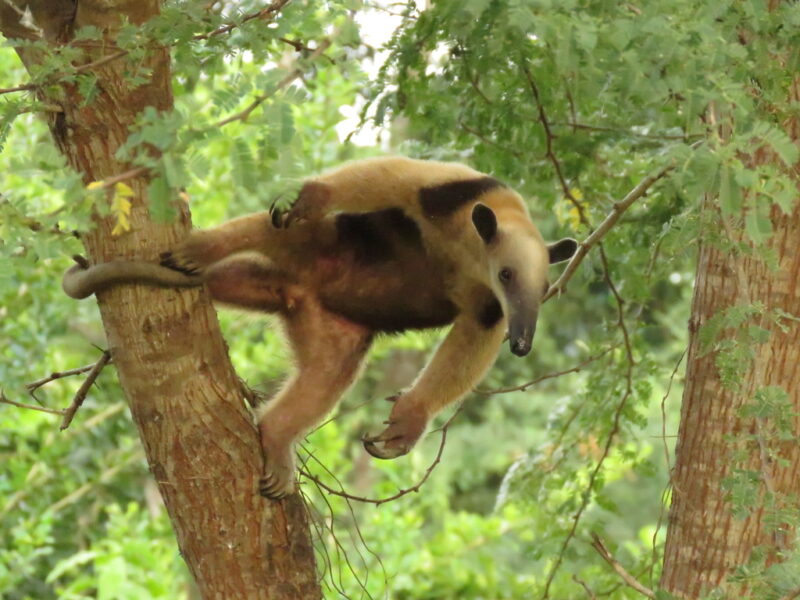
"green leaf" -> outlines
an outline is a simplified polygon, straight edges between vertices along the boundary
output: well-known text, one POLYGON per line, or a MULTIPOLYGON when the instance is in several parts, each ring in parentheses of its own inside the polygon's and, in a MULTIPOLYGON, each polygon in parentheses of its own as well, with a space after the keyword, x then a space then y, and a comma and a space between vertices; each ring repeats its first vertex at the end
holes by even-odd
POLYGON ((91 25, 87 25, 79 28, 75 33, 73 37, 73 42, 82 41, 96 41, 102 39, 102 30, 97 27, 91 25))
POLYGON ((179 189, 185 187, 188 182, 188 178, 183 158, 175 153, 165 153, 161 158, 162 166, 164 175, 169 186, 174 189, 179 189))
POLYGON ((155 221, 161 223, 167 223, 173 221, 176 215, 175 208, 173 204, 173 191, 168 184, 164 177, 155 177, 150 183, 148 190, 148 207, 151 218, 155 221))
POLYGON ((77 79, 79 91, 83 98, 83 106, 86 106, 92 103, 99 93, 99 90, 97 86, 97 76, 92 73, 86 73, 78 76, 77 79))
POLYGON ((798 156, 800 151, 790 137, 783 131, 777 128, 769 126, 763 134, 762 137, 773 149, 787 166, 793 167, 798 160, 798 156))
POLYGON ((234 140, 233 151, 230 156, 232 167, 232 176, 237 185, 242 187, 251 192, 255 191, 257 184, 255 163, 249 145, 241 139, 234 140))
POLYGON ((73 568, 81 566, 91 562, 96 558, 98 552, 92 551, 79 551, 65 559, 58 562, 54 568, 49 572, 45 580, 46 583, 51 583, 55 581, 64 574, 72 570, 73 568))
POLYGON ((719 173, 720 182, 719 193, 719 201, 723 217, 729 217, 740 214, 742 207, 742 200, 741 191, 737 181, 728 166, 721 166, 719 173))
POLYGON ((760 245, 766 242, 772 234, 772 223, 769 217, 768 204, 764 202, 758 202, 756 206, 750 209, 745 216, 745 230, 748 236, 756 245, 760 245), (763 206, 767 204, 766 210, 763 206))

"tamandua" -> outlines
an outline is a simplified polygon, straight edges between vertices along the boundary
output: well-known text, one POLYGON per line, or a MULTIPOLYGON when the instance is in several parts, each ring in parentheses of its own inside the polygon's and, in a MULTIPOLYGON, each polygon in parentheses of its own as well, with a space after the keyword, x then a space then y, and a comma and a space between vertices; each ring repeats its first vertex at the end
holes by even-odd
POLYGON ((472 389, 493 363, 507 331, 511 352, 522 357, 530 351, 541 301, 548 289, 548 265, 572 258, 579 244, 570 238, 547 245, 531 220, 521 196, 497 180, 461 164, 388 157, 355 161, 307 181, 288 212, 267 211, 237 218, 215 228, 192 232, 180 246, 162 255, 162 265, 132 261, 115 261, 89 267, 80 264, 66 272, 62 286, 68 295, 78 299, 120 283, 146 283, 163 286, 206 285, 215 301, 241 308, 280 314, 296 359, 297 370, 273 399, 258 410, 258 424, 266 463, 260 491, 266 497, 281 498, 295 489, 294 443, 327 414, 356 377, 374 334, 452 325, 451 330, 412 386, 395 397, 388 425, 381 434, 364 438, 365 449, 375 457, 388 459, 404 455, 413 447, 434 415, 472 389))

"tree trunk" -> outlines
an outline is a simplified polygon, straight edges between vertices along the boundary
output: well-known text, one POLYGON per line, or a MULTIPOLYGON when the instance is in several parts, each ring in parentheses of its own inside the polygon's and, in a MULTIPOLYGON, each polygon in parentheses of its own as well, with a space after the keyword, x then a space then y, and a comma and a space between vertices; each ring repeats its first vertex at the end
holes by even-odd
MULTIPOLYGON (((166 290, 141 286, 122 286, 100 293, 98 300, 110 350, 153 473, 175 530, 180 550, 204 598, 312 599, 321 597, 305 508, 298 494, 282 502, 268 502, 259 496, 257 484, 263 465, 256 429, 243 401, 242 386, 231 366, 208 295, 200 289, 166 290)), ((132 168, 113 157, 146 105, 161 111, 172 109, 168 48, 152 48, 144 62, 152 71, 150 82, 131 89, 123 75, 130 66, 123 57, 92 69, 98 79, 98 97, 85 106, 76 86, 65 82, 43 99, 64 109, 50 123, 56 143, 87 184, 122 173, 132 168)), ((105 32, 105 44, 83 43, 85 63, 119 52, 113 42, 122 15, 139 24, 159 14, 156 0, 141 0, 113 6, 100 1, 28 3, 39 32, 20 24, 19 13, 8 1, 0 7, 0 28, 6 37, 43 37, 54 46, 69 42, 73 30, 92 24, 105 32)), ((183 237, 191 226, 187 207, 180 205, 177 223, 158 225, 148 219, 145 175, 125 181, 135 192, 128 234, 112 236, 115 217, 96 218, 97 227, 82 238, 93 264, 121 257, 153 260, 183 237)), ((23 48, 18 52, 26 66, 35 63, 38 57, 23 48)))
MULTIPOLYGON (((759 549, 767 565, 781 561, 781 553, 790 549, 795 533, 787 524, 786 514, 798 514, 800 491, 800 447, 797 443, 800 421, 800 327, 796 320, 784 320, 782 329, 772 320, 777 310, 800 317, 800 206, 796 203, 792 214, 785 215, 774 209, 772 215, 774 235, 767 244, 779 259, 779 270, 772 271, 761 260, 704 243, 700 251, 692 310, 687 371, 673 477, 673 492, 661 587, 680 598, 700 598, 720 586, 728 599, 742 597, 770 584, 730 580, 736 568, 753 559, 753 551, 759 549), (699 330, 711 317, 730 307, 749 305, 759 302, 765 306, 762 312, 746 322, 738 331, 754 324, 770 331, 767 341, 748 345, 754 358, 734 386, 723 386, 715 352, 702 353, 699 330), (777 386, 788 392, 788 404, 777 414, 762 413, 757 417, 747 410, 758 402, 756 392, 768 386, 777 386), (734 515, 734 503, 749 492, 750 510, 745 518, 734 515), (784 417, 794 437, 790 442, 780 436, 778 422, 784 417)), ((763 148, 752 157, 753 165, 778 159, 763 148)), ((799 139, 796 119, 783 124, 795 143, 799 139)), ((739 228, 728 233, 737 241, 745 239, 744 232, 739 228)), ((800 78, 795 79, 792 96, 800 99, 800 78)), ((778 597, 794 597, 786 590, 771 590, 778 597)), ((723 220, 717 215, 710 218, 722 232, 723 220)), ((731 338, 738 332, 729 330, 725 336, 731 338)))

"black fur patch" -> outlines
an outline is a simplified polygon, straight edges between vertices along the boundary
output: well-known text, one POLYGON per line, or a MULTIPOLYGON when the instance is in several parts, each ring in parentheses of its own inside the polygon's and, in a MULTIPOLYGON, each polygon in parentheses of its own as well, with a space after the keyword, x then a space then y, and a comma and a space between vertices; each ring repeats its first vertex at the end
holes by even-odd
POLYGON ((505 187, 501 182, 491 177, 486 176, 479 178, 455 181, 435 186, 422 188, 419 193, 420 202, 424 213, 428 218, 445 217, 450 215, 469 202, 473 201, 485 192, 498 187, 505 187))
POLYGON ((443 300, 434 306, 427 307, 423 310, 412 307, 402 311, 387 311, 380 306, 366 307, 351 315, 344 315, 352 321, 381 333, 399 333, 409 330, 416 330, 446 326, 452 323, 458 313, 457 307, 450 300, 443 300))
POLYGON ((395 255, 395 248, 399 245, 409 248, 423 248, 419 226, 398 207, 384 210, 365 213, 348 213, 337 215, 336 220, 337 239, 342 246, 352 249, 358 262, 369 264, 391 260, 395 255))
POLYGON ((477 317, 480 324, 487 329, 489 329, 495 326, 503 316, 502 308, 496 297, 492 294, 490 299, 488 299, 480 308, 477 317))

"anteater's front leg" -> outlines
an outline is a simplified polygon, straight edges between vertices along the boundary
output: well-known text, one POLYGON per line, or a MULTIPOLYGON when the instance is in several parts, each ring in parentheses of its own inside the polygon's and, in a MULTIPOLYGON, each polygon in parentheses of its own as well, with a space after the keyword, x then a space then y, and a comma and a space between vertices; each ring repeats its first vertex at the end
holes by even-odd
POLYGON ((380 435, 364 438, 365 449, 375 457, 387 459, 404 455, 411 449, 424 432, 429 420, 447 405, 458 400, 478 383, 495 360, 503 340, 506 327, 505 319, 499 317, 493 322, 489 323, 472 313, 463 313, 456 320, 452 328, 411 389, 399 395, 392 409, 387 428, 380 435))

